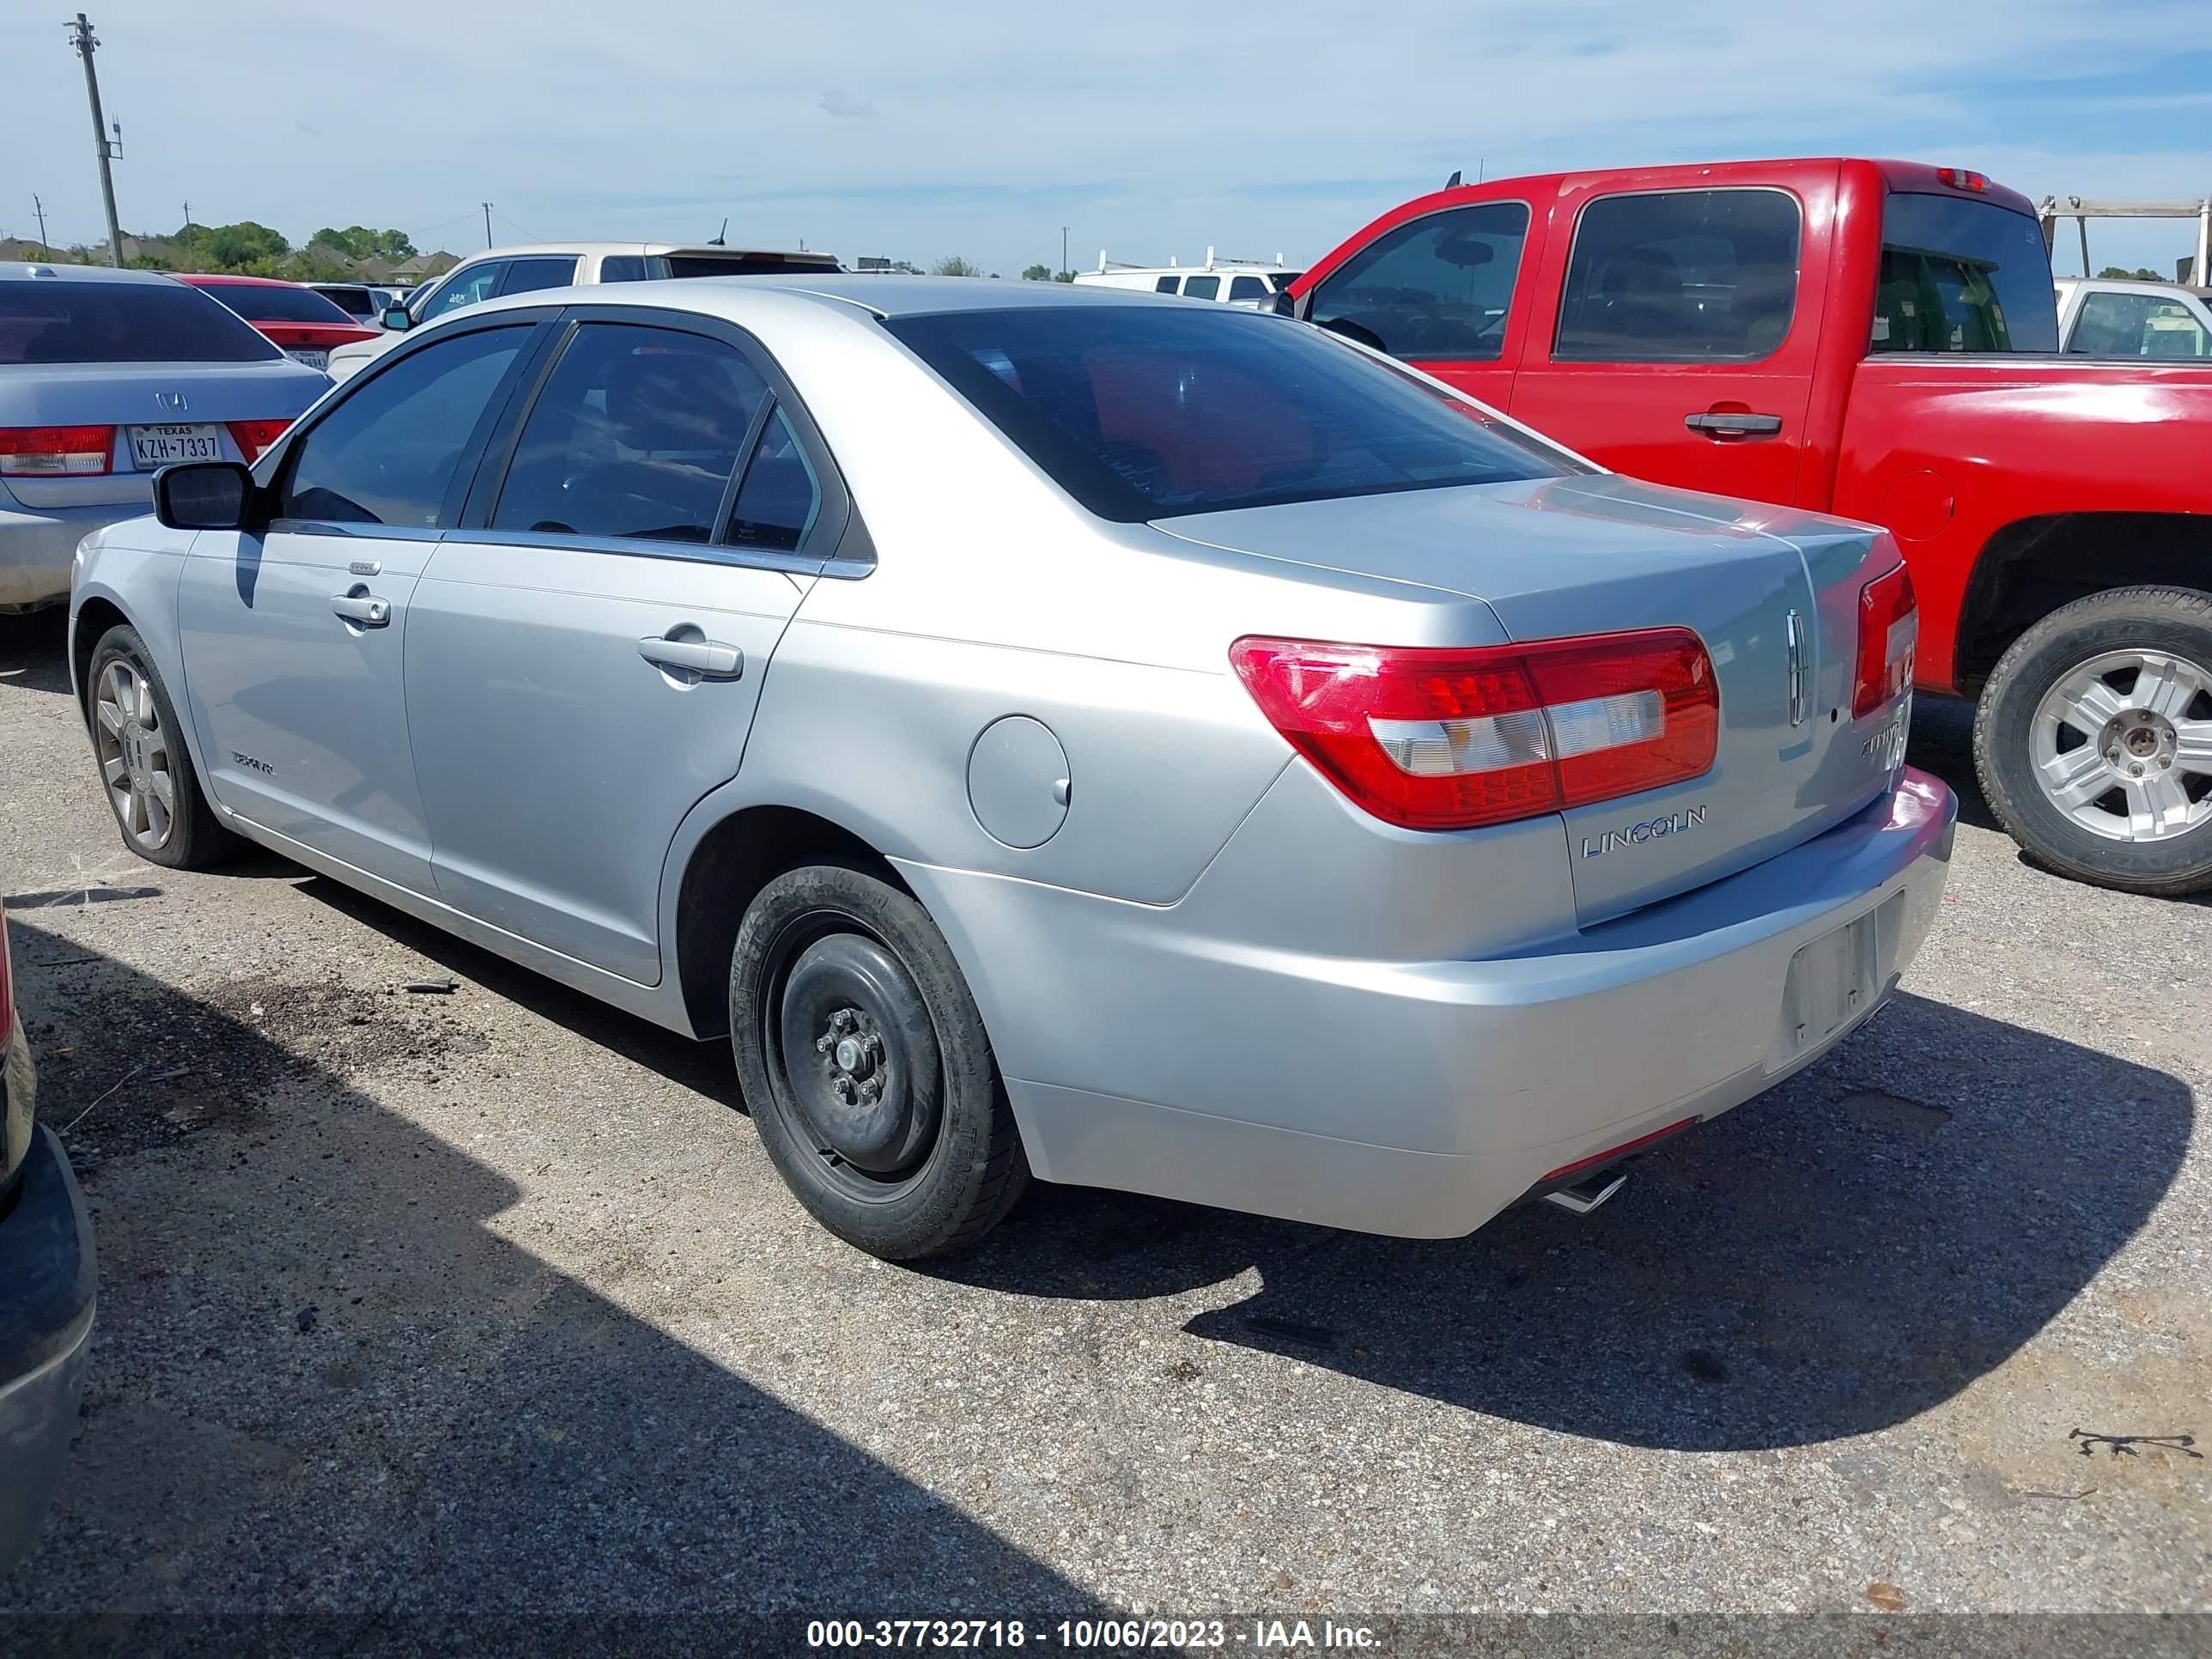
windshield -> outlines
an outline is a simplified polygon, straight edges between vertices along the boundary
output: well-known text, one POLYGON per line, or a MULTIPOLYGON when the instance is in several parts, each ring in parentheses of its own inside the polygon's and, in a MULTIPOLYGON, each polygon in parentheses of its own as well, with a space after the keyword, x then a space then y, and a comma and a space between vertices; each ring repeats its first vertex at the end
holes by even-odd
POLYGON ((1086 509, 1118 523, 1299 501, 1555 477, 1577 470, 1572 459, 1415 378, 1312 328, 1239 310, 1158 307, 1151 303, 955 313, 896 319, 884 325, 1086 509))
POLYGON ((1872 352, 2055 352, 2057 349, 2057 312, 2047 252, 2034 219, 1986 202, 1932 194, 1893 193, 1886 200, 1877 301, 1869 348, 1872 352))
POLYGON ((349 325, 354 320, 326 296, 305 287, 241 283, 206 286, 203 290, 239 315, 250 320, 349 325))
POLYGON ((258 362, 281 356, 275 345, 200 291, 173 282, 94 282, 34 279, 0 282, 0 364, 258 362))

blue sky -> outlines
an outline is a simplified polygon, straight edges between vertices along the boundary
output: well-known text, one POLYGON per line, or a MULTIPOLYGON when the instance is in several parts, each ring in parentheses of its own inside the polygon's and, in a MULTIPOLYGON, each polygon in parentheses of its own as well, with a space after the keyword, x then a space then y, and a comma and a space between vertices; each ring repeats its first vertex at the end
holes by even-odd
MULTIPOLYGON (((486 198, 497 239, 708 237, 728 215, 731 240, 927 260, 957 252, 1006 273, 1059 259, 1064 225, 1075 264, 1225 254, 1310 260, 1383 209, 1447 176, 1794 153, 1893 155, 1978 167, 2027 193, 2197 198, 2212 188, 2212 6, 2203 0, 1861 0, 1848 7, 1373 0, 1360 7, 1288 0, 1203 8, 990 0, 851 0, 779 6, 475 0, 452 15, 422 3, 354 8, 246 0, 212 9, 161 0, 95 0, 103 91, 126 139, 117 184, 126 228, 173 229, 187 202, 203 223, 255 217, 299 240, 324 222, 391 224, 458 252, 482 245, 486 198)), ((81 76, 55 11, 26 0, 0 21, 10 138, 0 231, 30 233, 34 190, 57 240, 103 234, 81 76)), ((2093 262, 2167 266, 2189 247, 2181 223, 2093 226, 2093 262)))

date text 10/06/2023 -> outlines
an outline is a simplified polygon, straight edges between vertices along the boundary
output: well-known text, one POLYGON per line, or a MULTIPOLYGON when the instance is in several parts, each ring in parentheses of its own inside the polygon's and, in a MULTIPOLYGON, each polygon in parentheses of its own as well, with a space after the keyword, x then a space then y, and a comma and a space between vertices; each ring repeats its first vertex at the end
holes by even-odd
POLYGON ((1089 1651, 1248 1648, 1262 1650, 1314 1649, 1374 1650, 1378 1639, 1369 1627, 1324 1620, 1176 1620, 1133 1618, 1065 1620, 1033 1626, 1023 1620, 921 1619, 809 1620, 805 1630, 807 1646, 815 1649, 1002 1649, 1038 1646, 1089 1651))

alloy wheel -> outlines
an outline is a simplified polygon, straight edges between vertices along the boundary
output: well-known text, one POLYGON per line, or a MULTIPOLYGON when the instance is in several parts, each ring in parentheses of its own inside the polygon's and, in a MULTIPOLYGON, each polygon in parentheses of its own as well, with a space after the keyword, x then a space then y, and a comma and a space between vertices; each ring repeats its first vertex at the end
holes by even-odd
POLYGON ((110 660, 100 672, 94 690, 94 729, 96 752, 104 783, 126 841, 140 851, 153 852, 167 845, 175 830, 178 782, 172 758, 169 733, 162 723, 149 681, 137 665, 125 657, 110 660))
POLYGON ((2100 836, 2135 843, 2167 841, 2212 822, 2212 670, 2185 658, 2156 650, 2130 649, 2100 653, 2061 676, 2038 704, 2030 728, 2031 760, 2046 799, 2080 827, 2100 836))

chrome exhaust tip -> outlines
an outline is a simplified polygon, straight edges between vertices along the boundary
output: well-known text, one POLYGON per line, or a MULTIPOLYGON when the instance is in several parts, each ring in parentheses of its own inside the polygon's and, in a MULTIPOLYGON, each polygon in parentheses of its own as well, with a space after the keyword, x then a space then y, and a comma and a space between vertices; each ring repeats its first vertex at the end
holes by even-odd
POLYGON ((1543 1194, 1542 1200, 1579 1216, 1589 1215, 1615 1195, 1626 1184, 1630 1172, 1624 1170, 1600 1170, 1579 1183, 1543 1194))

